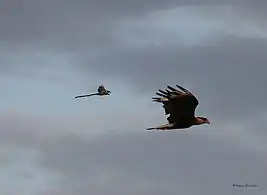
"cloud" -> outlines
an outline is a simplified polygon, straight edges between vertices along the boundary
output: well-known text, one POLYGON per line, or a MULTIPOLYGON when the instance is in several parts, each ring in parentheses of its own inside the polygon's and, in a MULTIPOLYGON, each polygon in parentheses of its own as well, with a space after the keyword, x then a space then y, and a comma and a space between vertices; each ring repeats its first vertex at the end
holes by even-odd
MULTIPOLYGON (((252 191, 257 194, 267 193, 263 183, 266 179, 265 165, 266 161, 266 152, 254 152, 258 147, 245 148, 232 141, 225 142, 224 137, 217 137, 207 136, 207 130, 203 129, 201 134, 194 130, 182 132, 161 132, 125 133, 111 132, 95 137, 82 134, 67 133, 66 128, 59 132, 60 125, 53 124, 48 128, 46 121, 33 122, 29 125, 20 122, 18 126, 14 126, 15 120, 9 117, 9 122, 5 122, 5 127, 1 121, 1 139, 6 140, 5 145, 10 144, 26 151, 34 151, 35 157, 34 164, 38 165, 43 171, 47 170, 48 173, 53 173, 54 177, 48 177, 48 183, 55 182, 52 186, 44 188, 41 194, 84 194, 89 193, 108 194, 168 194, 172 195, 179 193, 193 194, 200 192, 207 194, 232 194, 233 190, 237 193, 248 193, 252 191), (232 183, 251 183, 259 185, 256 189, 232 189, 232 183), (10 134, 3 133, 3 129, 9 125, 14 127, 6 129, 10 134), (47 131, 37 130, 41 123, 47 131)), ((251 142, 251 146, 257 143, 251 142)))
MULTIPOLYGON (((250 116, 267 109, 263 106, 266 93, 264 84, 266 80, 264 74, 265 68, 267 44, 266 39, 266 30, 261 22, 262 15, 257 15, 255 10, 259 11, 260 7, 240 6, 200 6, 176 7, 168 10, 161 7, 164 3, 154 2, 154 6, 159 5, 159 10, 155 9, 147 11, 145 15, 137 15, 121 17, 100 16, 102 12, 88 11, 84 13, 84 8, 77 12, 78 8, 94 5, 94 9, 103 4, 97 3, 91 4, 87 2, 76 2, 74 7, 70 1, 61 5, 58 1, 51 5, 50 1, 41 3, 28 1, 23 5, 27 12, 16 12, 20 17, 11 12, 1 12, 1 14, 8 14, 3 25, 10 25, 3 28, 8 33, 1 33, 3 39, 9 44, 13 43, 19 47, 12 52, 5 48, 10 57, 5 54, 4 63, 6 69, 18 69, 22 62, 14 62, 14 55, 18 58, 14 52, 22 46, 20 40, 28 45, 24 50, 31 54, 33 48, 44 52, 58 51, 60 56, 66 59, 61 61, 68 67, 72 65, 74 70, 85 78, 89 78, 93 75, 101 75, 111 80, 115 78, 131 84, 140 92, 145 92, 146 96, 154 94, 155 90, 165 84, 181 84, 192 90, 201 97, 201 104, 211 113, 204 112, 222 120, 232 117, 242 118, 250 116), (17 23, 25 27, 21 30, 14 30, 10 33, 10 27, 18 28, 17 23), (257 95, 253 91, 257 85, 257 95), (56 9, 60 4, 63 9, 56 9), (100 17, 93 17, 94 13, 100 17), (26 25, 33 19, 33 23, 26 25)), ((32 56, 38 60, 24 61, 23 69, 42 69, 41 67, 54 62, 41 63, 38 57, 32 56)), ((136 6, 140 8, 145 4, 153 7, 151 2, 136 2, 136 6)), ((5 3, 6 10, 11 9, 13 4, 5 3)), ((37 74, 36 71, 30 74, 37 74)), ((165 3, 175 3, 171 1, 165 3)), ((23 54, 19 59, 23 58, 23 54)))
MULTIPOLYGON (((200 98, 199 114, 211 118, 212 127, 194 128, 184 132, 142 132, 148 122, 157 125, 164 116, 160 106, 155 105, 161 115, 157 115, 149 108, 128 110, 134 114, 126 114, 126 109, 113 115, 107 120, 109 113, 105 115, 105 120, 99 125, 99 115, 87 117, 86 122, 77 126, 77 121, 65 119, 56 122, 19 115, 19 119, 12 117, 0 117, 0 143, 3 148, 24 148, 22 153, 33 152, 37 154, 34 158, 27 156, 30 160, 26 164, 53 174, 45 177, 55 185, 46 185, 42 195, 67 194, 147 194, 217 194, 249 193, 266 194, 263 182, 266 178, 265 166, 266 162, 264 123, 264 119, 258 119, 259 114, 266 113, 265 100, 265 67, 267 46, 266 33, 265 10, 259 7, 260 1, 236 1, 223 6, 213 6, 222 3, 218 1, 199 1, 199 4, 214 4, 211 6, 180 6, 193 4, 193 1, 130 1, 75 1, 75 3, 66 1, 27 1, 16 4, 5 1, 1 1, 0 39, 2 43, 0 48, 2 64, 1 69, 8 74, 21 72, 26 75, 29 69, 34 75, 44 71, 43 66, 50 67, 55 55, 45 55, 54 53, 62 59, 52 65, 68 64, 67 68, 62 65, 59 69, 68 69, 71 65, 76 72, 85 79, 91 79, 91 75, 101 78, 123 82, 129 90, 137 92, 135 97, 127 100, 129 106, 137 107, 137 98, 148 97, 144 105, 149 105, 150 98, 158 88, 162 88, 166 84, 181 84, 194 92, 200 98), (252 183, 260 185, 258 189, 232 189, 232 183, 252 183), (41 57, 35 57, 38 52, 46 53, 41 57), (97 136, 88 132, 103 132, 97 136), (231 6, 243 3, 247 6, 231 6)), ((2 151, 1 156, 6 157, 1 166, 13 163, 9 155, 2 151)), ((15 150, 9 150, 11 155, 15 150)))
POLYGON ((267 92, 264 85, 266 79, 264 73, 266 68, 265 63, 267 59, 265 54, 267 50, 267 41, 254 39, 232 38, 228 39, 226 38, 213 45, 182 49, 174 46, 170 47, 151 48, 129 52, 130 51, 119 51, 101 56, 97 59, 94 59, 96 66, 84 65, 84 67, 103 75, 120 77, 133 83, 142 92, 146 92, 146 95, 154 93, 160 87, 165 87, 164 84, 181 84, 194 91, 196 95, 201 97, 201 104, 206 106, 212 115, 219 118, 230 117, 238 117, 251 116, 256 112, 265 110, 264 103, 264 98, 267 92), (107 67, 112 66, 112 68, 107 67))
POLYGON ((1 29, 0 38, 3 43, 1 48, 7 50, 12 50, 16 49, 21 50, 32 49, 36 48, 49 50, 54 49, 58 51, 63 50, 73 51, 80 50, 84 50, 91 53, 91 48, 110 45, 117 45, 111 34, 117 21, 124 19, 135 17, 142 18, 148 14, 160 10, 166 10, 178 7, 195 10, 208 8, 202 15, 208 14, 216 15, 218 10, 231 9, 235 10, 231 14, 233 18, 237 17, 241 18, 247 15, 254 18, 260 14, 261 18, 263 12, 261 6, 253 6, 258 4, 256 0, 254 5, 251 1, 218 1, 206 0, 198 1, 194 0, 184 1, 176 1, 172 0, 162 1, 120 1, 115 0, 111 1, 104 0, 98 1, 87 1, 79 0, 75 2, 58 0, 54 1, 39 1, 27 0, 13 4, 5 0, 1 2, 1 16, 2 20, 0 21, 1 29), (240 16, 236 13, 242 13, 240 16))
MULTIPOLYGON (((210 140, 196 138, 176 134, 176 135, 154 135, 109 136, 86 146, 85 153, 82 152, 83 144, 78 144, 77 150, 79 154, 76 153, 75 158, 64 165, 59 163, 60 159, 69 156, 74 154, 70 148, 63 150, 58 150, 53 156, 58 156, 45 162, 48 165, 69 174, 68 179, 63 180, 62 186, 71 186, 70 189, 65 189, 60 193, 80 193, 87 193, 85 191, 115 194, 131 193, 144 194, 160 194, 164 193, 169 194, 186 193, 193 194, 200 191, 207 194, 219 193, 220 194, 231 193, 232 189, 232 183, 239 182, 254 182, 262 186, 261 182, 265 178, 265 174, 259 172, 264 170, 265 165, 253 155, 242 154, 242 151, 237 151, 231 146, 227 146, 221 142, 216 143, 210 140), (77 180, 81 176, 84 182, 77 180)), ((259 193, 263 193, 263 188, 254 190, 259 193)), ((75 143, 71 148, 75 148, 75 143)))

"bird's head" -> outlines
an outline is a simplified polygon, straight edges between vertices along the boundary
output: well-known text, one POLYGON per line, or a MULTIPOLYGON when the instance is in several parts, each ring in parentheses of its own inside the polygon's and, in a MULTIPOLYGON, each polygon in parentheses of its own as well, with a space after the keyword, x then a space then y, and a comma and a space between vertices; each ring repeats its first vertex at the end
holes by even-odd
POLYGON ((111 93, 111 91, 107 90, 108 95, 112 94, 111 93))
POLYGON ((210 124, 210 122, 208 118, 204 117, 197 117, 199 124, 210 124))

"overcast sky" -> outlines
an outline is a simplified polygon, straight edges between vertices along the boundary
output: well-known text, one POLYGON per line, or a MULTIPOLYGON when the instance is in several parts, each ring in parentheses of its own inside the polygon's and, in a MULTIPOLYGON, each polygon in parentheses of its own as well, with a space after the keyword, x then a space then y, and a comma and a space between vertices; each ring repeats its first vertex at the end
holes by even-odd
POLYGON ((20 1, 0 0, 0 88, 1 92, 0 111, 0 195, 158 195, 197 194, 210 195, 267 195, 267 136, 266 129, 267 109, 266 102, 267 42, 266 1, 234 0, 230 1, 214 0, 153 0, 122 0, 75 0, 24 0, 20 1), (167 84, 180 84, 194 93, 201 101, 195 114, 210 118, 211 124, 191 128, 187 131, 153 132, 145 132, 145 128, 167 123, 163 108, 150 100, 158 88, 165 88, 167 84), (112 96, 73 100, 74 96, 95 91, 102 84, 112 91, 112 96), (233 183, 240 184, 257 184, 258 188, 232 188, 233 183))

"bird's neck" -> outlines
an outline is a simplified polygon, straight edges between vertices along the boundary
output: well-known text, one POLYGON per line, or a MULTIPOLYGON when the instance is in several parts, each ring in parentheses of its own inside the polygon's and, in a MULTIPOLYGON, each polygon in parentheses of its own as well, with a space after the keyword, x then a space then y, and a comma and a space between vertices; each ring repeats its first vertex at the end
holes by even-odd
POLYGON ((195 117, 193 121, 194 126, 195 125, 199 125, 203 123, 202 120, 197 117, 195 117))

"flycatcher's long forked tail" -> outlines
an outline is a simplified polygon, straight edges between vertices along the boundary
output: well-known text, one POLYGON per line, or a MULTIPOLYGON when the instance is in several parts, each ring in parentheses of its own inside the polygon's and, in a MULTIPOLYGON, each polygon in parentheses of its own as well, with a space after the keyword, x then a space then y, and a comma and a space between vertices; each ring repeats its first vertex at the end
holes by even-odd
POLYGON ((93 93, 91 94, 81 95, 73 97, 76 98, 74 99, 80 98, 94 96, 95 95, 99 95, 99 93, 93 93))

